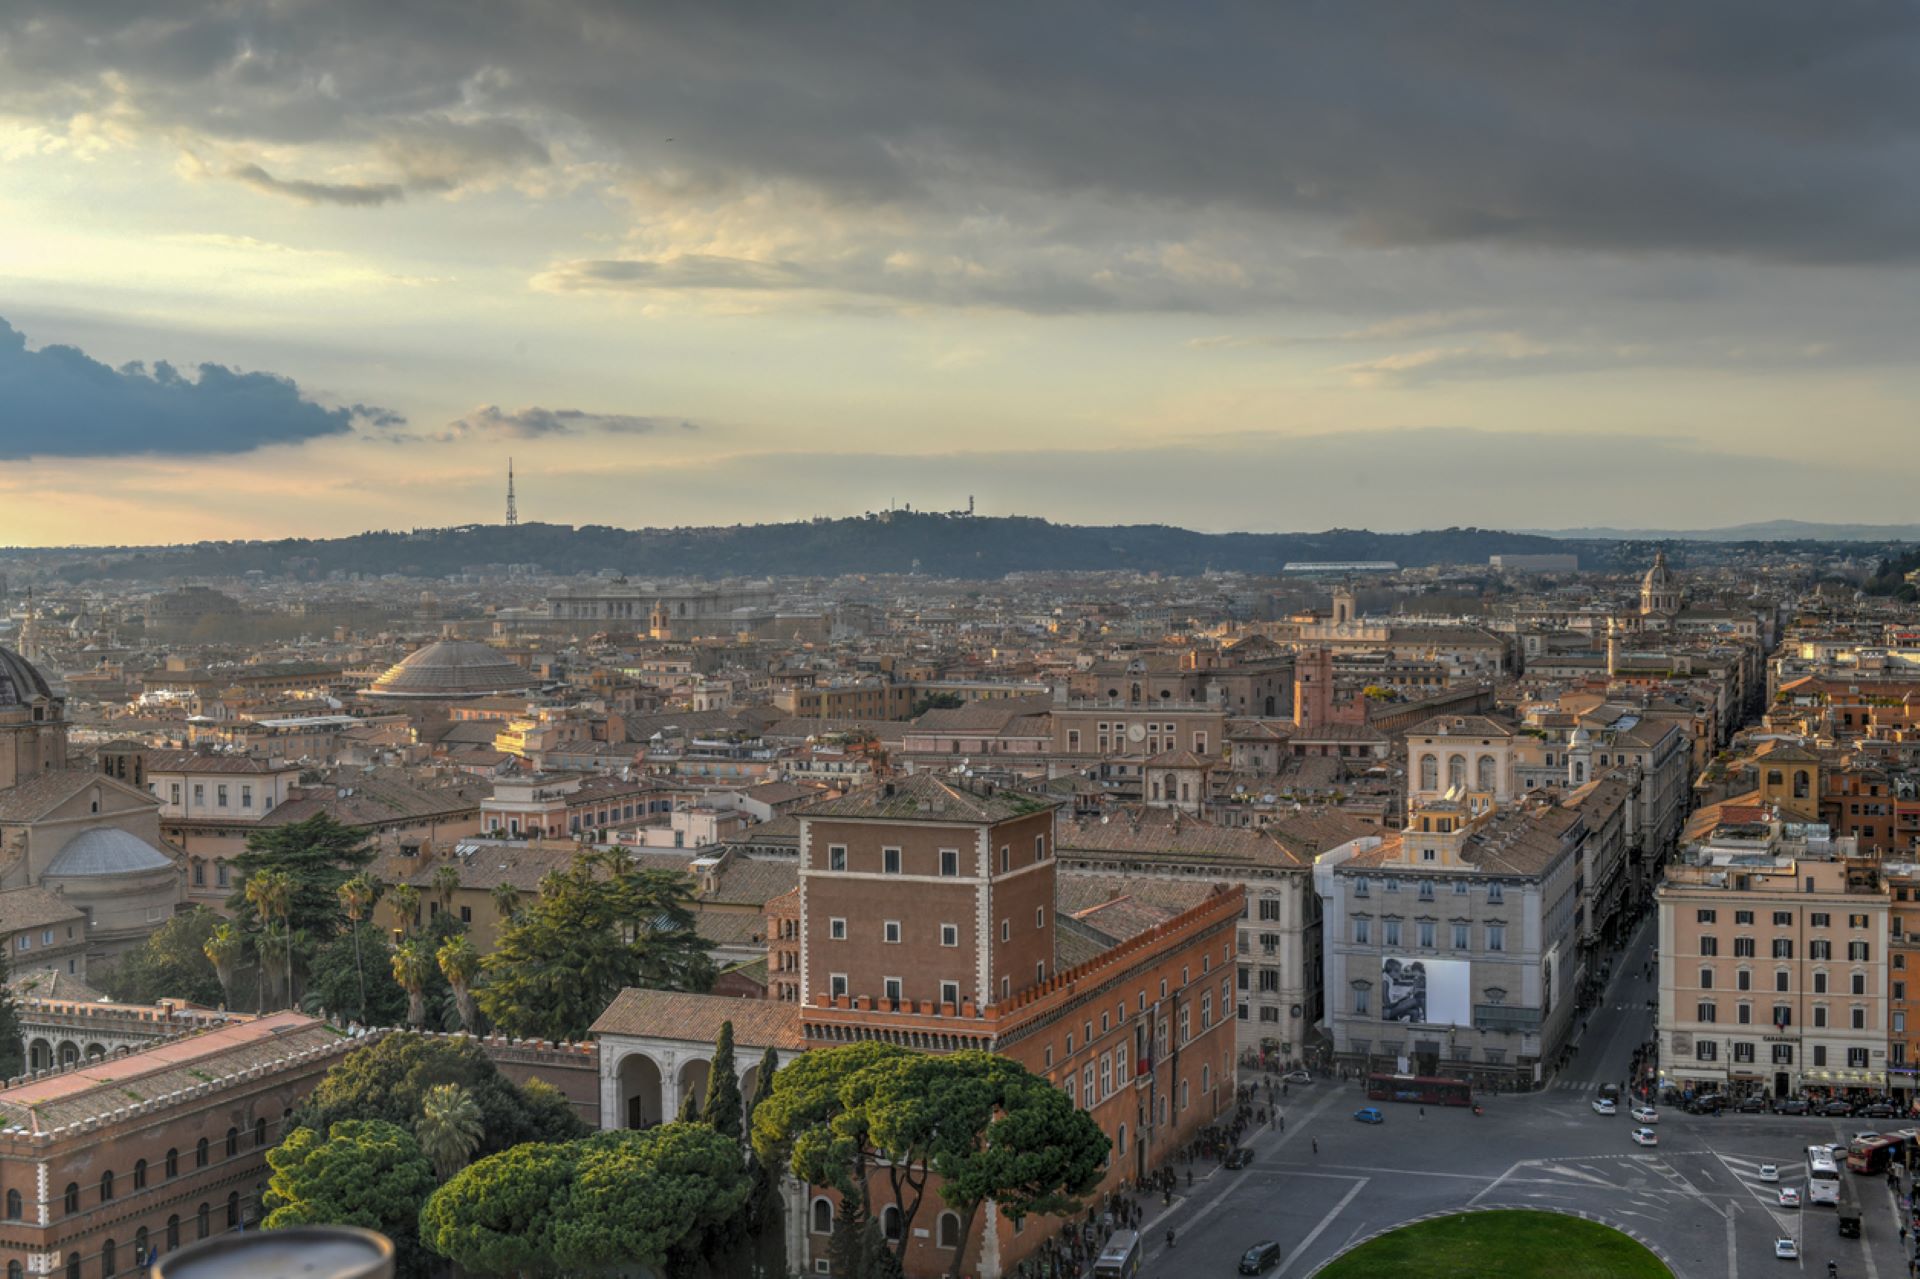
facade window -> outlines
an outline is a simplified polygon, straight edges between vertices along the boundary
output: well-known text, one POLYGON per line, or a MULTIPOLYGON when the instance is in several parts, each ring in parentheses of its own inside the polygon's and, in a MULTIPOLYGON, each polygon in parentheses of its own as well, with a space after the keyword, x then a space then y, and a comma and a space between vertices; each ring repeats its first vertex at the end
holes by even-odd
POLYGON ((830 845, 828 849, 828 870, 833 871, 845 871, 847 867, 847 850, 845 846, 835 845, 830 845))
POLYGON ((1419 900, 1430 901, 1434 899, 1434 883, 1429 880, 1423 880, 1418 882, 1417 895, 1419 900))
POLYGON ((10 1189, 6 1191, 5 1204, 5 1219, 9 1221, 21 1221, 23 1217, 23 1199, 18 1189, 10 1189))
POLYGON ((1754 912, 1750 910, 1735 910, 1735 923, 1738 925, 1751 925, 1754 920, 1754 912))
POLYGON ((1717 1041, 1701 1039, 1695 1043, 1695 1055, 1697 1060, 1704 1061, 1711 1061, 1717 1059, 1717 1041))
POLYGON ((1469 945, 1469 925, 1461 923, 1451 925, 1452 935, 1452 948, 1457 949, 1467 949, 1469 945))
POLYGON ((1263 921, 1278 921, 1280 917, 1280 909, 1281 903, 1277 900, 1269 898, 1263 898, 1258 901, 1259 919, 1263 921))
POLYGON ((64 1191, 63 1204, 64 1212, 68 1215, 78 1214, 80 1207, 80 1191, 77 1183, 69 1183, 64 1191))
POLYGON ((1825 1067, 1827 1063, 1827 1046, 1822 1044, 1816 1044, 1811 1047, 1811 1065, 1815 1067, 1825 1067))
POLYGON ((1699 953, 1703 956, 1717 956, 1717 938, 1710 936, 1704 936, 1699 939, 1699 953))
POLYGON ((1701 989, 1712 989, 1713 985, 1714 971, 1710 968, 1702 968, 1700 971, 1700 979, 1699 984, 1701 989))
POLYGON ((1044 907, 1037 907, 1035 913, 1035 921, 1036 929, 1045 929, 1045 912, 1044 907))
POLYGON ((942 924, 940 934, 942 946, 951 948, 959 946, 959 931, 957 926, 953 924, 942 924))
POLYGON ((901 1000, 903 987, 901 978, 896 977, 884 977, 883 982, 883 990, 885 998, 895 1001, 901 1000))
POLYGON ((829 923, 829 940, 846 940, 846 920, 842 918, 830 918, 829 923))
POLYGON ((115 1183, 114 1174, 110 1169, 101 1174, 99 1181, 99 1199, 103 1204, 112 1200, 115 1196, 115 1183))
MULTIPOLYGON (((1816 971, 1813 975, 1813 994, 1828 994, 1828 974, 1823 971, 1816 971)), ((1783 977, 1786 974, 1780 974, 1776 978, 1783 977)), ((1779 989, 1786 989, 1782 985, 1779 989)))
POLYGON ((1696 923, 1709 924, 1715 923, 1717 914, 1716 909, 1702 908, 1696 910, 1696 923))
POLYGON ((1704 1023, 1714 1023, 1717 1019, 1716 1005, 1710 1001, 1705 1001, 1697 1004, 1697 1021, 1704 1023))
POLYGON ((1851 962, 1866 962, 1869 958, 1869 943, 1863 942, 1849 942, 1848 947, 1848 957, 1851 962))
POLYGON ((1808 959, 1818 961, 1831 960, 1831 942, 1823 940, 1811 940, 1808 947, 1808 959))
POLYGON ((944 877, 957 877, 959 873, 959 850, 943 849, 939 852, 940 875, 944 877))
POLYGON ((1851 993, 1857 996, 1864 995, 1866 991, 1864 974, 1856 972, 1851 975, 1851 993))
POLYGON ((148 1179, 148 1162, 144 1159, 140 1159, 135 1162, 133 1173, 133 1185, 135 1190, 140 1190, 146 1187, 148 1179))
POLYGON ((882 848, 882 871, 886 874, 901 874, 901 850, 897 848, 882 848))
POLYGON ((812 1233, 828 1236, 832 1230, 834 1214, 831 1201, 824 1197, 814 1199, 812 1206, 812 1233))
POLYGON ((1784 1004, 1775 1004, 1772 1010, 1772 1023, 1778 1027, 1784 1027, 1792 1024, 1792 1009, 1790 1005, 1784 1004))
POLYGON ((1386 945, 1390 947, 1398 947, 1401 943, 1401 931, 1400 920, 1385 920, 1384 925, 1384 940, 1386 945))
POLYGON ((1736 974, 1736 988, 1742 991, 1751 990, 1751 971, 1743 966, 1736 974))
POLYGON ((1863 1047, 1851 1047, 1847 1049, 1848 1056, 1847 1067, 1854 1069, 1865 1069, 1868 1065, 1868 1050, 1863 1047))
POLYGON ((1793 943, 1791 939, 1777 938, 1772 942, 1772 957, 1779 959, 1791 959, 1793 955, 1793 943))
POLYGON ((845 997, 848 992, 848 980, 846 974, 831 974, 829 979, 830 985, 830 994, 835 997, 845 997))
POLYGON ((941 1214, 938 1220, 937 1231, 937 1241, 940 1248, 947 1250, 959 1249, 961 1222, 959 1216, 955 1213, 948 1211, 941 1214))
POLYGON ((1866 1029, 1866 1010, 1858 1005, 1851 1008, 1851 1020, 1853 1029, 1857 1030, 1866 1029))
POLYGON ((1000 850, 1000 872, 1003 874, 1009 873, 1011 869, 1011 853, 1010 846, 1003 846, 1000 850))
POLYGON ((1488 884, 1487 891, 1487 899, 1490 904, 1498 904, 1504 902, 1504 893, 1503 886, 1497 882, 1488 884))
POLYGON ((171 1148, 166 1152, 164 1167, 165 1178, 171 1179, 177 1176, 179 1172, 179 1154, 177 1148, 171 1148))
POLYGON ((1505 925, 1487 925, 1487 949, 1491 951, 1505 951, 1505 925))
POLYGON ((239 1150, 239 1135, 237 1127, 230 1127, 226 1136, 225 1151, 227 1158, 237 1157, 239 1150))
POLYGON ((958 1006, 959 1001, 959 987, 957 982, 943 981, 940 985, 940 999, 943 1004, 958 1006))
POLYGON ((1354 1014, 1366 1016, 1369 1012, 1369 991, 1357 988, 1354 992, 1353 1007, 1354 1014))
POLYGON ((1775 926, 1791 927, 1793 923, 1792 911, 1775 911, 1772 915, 1772 921, 1775 926))
POLYGON ((1790 976, 1788 970, 1783 969, 1776 971, 1776 992, 1787 992, 1790 987, 1790 976))
POLYGON ((1754 1059, 1754 1044, 1747 1041, 1733 1043, 1733 1058, 1736 1062, 1751 1063, 1754 1059))
POLYGON ((1418 926, 1418 944, 1424 948, 1433 948, 1436 944, 1436 925, 1429 921, 1419 921, 1418 926))
POLYGON ((1815 1004, 1812 1009, 1812 1023, 1815 1028, 1825 1028, 1828 1024, 1828 1010, 1825 1004, 1815 1004))
POLYGON ((901 924, 897 921, 884 921, 883 926, 883 940, 890 944, 898 944, 901 940, 901 924))
POLYGON ((1362 898, 1370 896, 1370 886, 1368 878, 1364 876, 1359 876, 1354 879, 1354 896, 1362 898))
POLYGON ((1755 953, 1755 939, 1751 937, 1735 937, 1733 944, 1733 954, 1737 957, 1753 957, 1755 953))
POLYGON ((1359 918, 1352 921, 1353 925, 1353 939, 1356 944, 1365 945, 1370 944, 1370 929, 1371 919, 1359 918))

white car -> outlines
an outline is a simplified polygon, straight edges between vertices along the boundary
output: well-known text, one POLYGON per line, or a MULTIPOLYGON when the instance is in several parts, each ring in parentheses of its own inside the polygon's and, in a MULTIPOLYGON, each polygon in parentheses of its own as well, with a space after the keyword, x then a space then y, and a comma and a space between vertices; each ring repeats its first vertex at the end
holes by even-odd
POLYGON ((1658 1144, 1658 1136, 1654 1129, 1642 1126, 1631 1133, 1632 1139, 1636 1144, 1643 1146, 1653 1146, 1658 1144))
POLYGON ((1649 1125, 1658 1123, 1658 1112, 1652 1107, 1644 1104, 1640 1104, 1633 1107, 1631 1114, 1632 1118, 1640 1123, 1649 1125))
POLYGON ((1799 1255, 1797 1243, 1792 1237, 1783 1235, 1778 1238, 1774 1246, 1776 1257, 1780 1259, 1797 1259, 1799 1255))
POLYGON ((1874 1132, 1859 1132, 1852 1135, 1852 1141, 1870 1141, 1878 1138, 1881 1134, 1874 1132))
POLYGON ((1776 1165, 1768 1163, 1760 1165, 1757 1174, 1759 1181, 1763 1183, 1777 1183, 1779 1179, 1779 1171, 1776 1165))
POLYGON ((1288 1072, 1282 1076, 1282 1081, 1289 1084, 1308 1085, 1312 1083, 1313 1079, 1310 1073, 1303 1069, 1288 1072))
POLYGON ((1592 1108, 1595 1114, 1606 1116, 1612 1116, 1618 1113, 1617 1103, 1605 1098, 1600 1098, 1592 1101, 1592 1108))
POLYGON ((1797 1188, 1791 1187, 1782 1187, 1778 1193, 1778 1204, 1783 1207, 1800 1207, 1800 1194, 1797 1188))

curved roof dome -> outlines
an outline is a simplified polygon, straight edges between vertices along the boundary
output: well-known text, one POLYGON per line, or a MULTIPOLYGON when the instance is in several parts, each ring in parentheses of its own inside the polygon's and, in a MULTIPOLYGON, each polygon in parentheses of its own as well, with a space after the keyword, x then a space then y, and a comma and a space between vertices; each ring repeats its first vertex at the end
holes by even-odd
POLYGON ((25 705, 41 698, 52 698, 53 694, 46 680, 34 666, 13 650, 0 645, 0 708, 25 705))
POLYGON ((174 862, 163 853, 136 836, 116 828, 97 828, 85 831, 67 843, 42 874, 47 877, 72 877, 112 875, 173 868, 174 862))
POLYGON ((419 698, 465 698, 526 689, 531 681, 528 671, 485 644, 471 641, 441 640, 416 651, 384 673, 368 690, 372 695, 419 698))
POLYGON ((1672 578, 1665 557, 1663 549, 1656 551, 1655 560, 1643 578, 1643 590, 1652 590, 1665 589, 1671 584, 1672 578))

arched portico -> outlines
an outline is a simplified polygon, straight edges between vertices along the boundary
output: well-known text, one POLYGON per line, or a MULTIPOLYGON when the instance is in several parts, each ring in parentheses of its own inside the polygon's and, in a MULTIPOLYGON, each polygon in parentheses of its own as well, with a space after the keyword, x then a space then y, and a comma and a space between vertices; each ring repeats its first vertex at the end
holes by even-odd
POLYGON ((622 1126, 633 1129, 647 1128, 659 1124, 669 1117, 662 1112, 665 1098, 661 1071, 657 1063, 645 1053, 633 1052, 621 1057, 616 1068, 618 1112, 622 1126))
POLYGON ((43 1037, 36 1037, 29 1044, 28 1064, 30 1069, 35 1070, 50 1069, 54 1063, 54 1049, 51 1041, 43 1037))
POLYGON ((700 1057, 683 1061, 678 1071, 678 1085, 676 1089, 676 1118, 688 1095, 692 1092, 700 1103, 704 1103, 711 1072, 710 1058, 700 1057))

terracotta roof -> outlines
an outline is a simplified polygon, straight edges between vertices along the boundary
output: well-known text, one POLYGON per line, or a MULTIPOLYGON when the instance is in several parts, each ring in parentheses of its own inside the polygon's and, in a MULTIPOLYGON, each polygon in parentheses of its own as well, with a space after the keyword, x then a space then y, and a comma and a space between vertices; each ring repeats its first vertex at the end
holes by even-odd
POLYGON ((911 731, 918 733, 957 733, 1002 732, 1014 721, 1024 717, 1049 714, 1052 704, 1051 698, 1009 698, 973 701, 959 707, 930 709, 910 724, 911 731))
POLYGON ((814 804, 800 811, 801 818, 851 818, 911 821, 995 823, 1057 806, 1058 801, 996 787, 977 791, 953 784, 931 774, 917 773, 904 778, 860 788, 843 797, 814 804))
POLYGON ((1146 928, 1201 904, 1210 897, 1215 885, 1214 879, 1070 871, 1058 875, 1055 890, 1056 915, 1066 919, 1076 919, 1118 942, 1146 928), (1123 909, 1109 909, 1116 902, 1129 903, 1123 909))
POLYGON ((178 750, 152 750, 145 753, 144 761, 147 774, 168 773, 268 774, 299 770, 297 765, 279 764, 249 756, 178 750))
POLYGON ((695 910, 694 925, 696 933, 711 945, 730 947, 751 946, 765 941, 766 922, 763 914, 728 910, 695 910))
POLYGON ((1149 758, 1146 762, 1146 766, 1156 768, 1196 770, 1216 767, 1220 761, 1216 759, 1201 756, 1190 750, 1182 749, 1162 752, 1149 758))
POLYGON ((1434 716, 1407 729, 1405 735, 1409 737, 1445 736, 1458 737, 1510 737, 1515 734, 1512 726, 1482 715, 1441 715, 1434 716))
POLYGON ((39 887, 21 887, 0 892, 0 935, 10 935, 25 929, 41 928, 75 922, 85 918, 84 914, 63 899, 39 887))
POLYGON ((157 802, 143 792, 134 791, 96 771, 77 769, 57 769, 35 775, 6 790, 0 790, 0 822, 28 822, 42 817, 94 783, 112 785, 141 796, 157 806, 157 802))
MULTIPOLYGON (((721 870, 714 894, 703 896, 703 900, 764 906, 766 902, 796 888, 798 880, 798 865, 796 860, 755 858, 735 854, 721 870)), ((715 851, 703 849, 700 853, 715 851)))
POLYGON ((785 782, 768 782, 746 788, 743 793, 745 797, 760 803, 775 805, 816 797, 821 793, 816 788, 785 782))
POLYGON ((1261 829, 1219 826, 1183 815, 1177 822, 1168 810, 1136 810, 1099 819, 1060 822, 1055 840, 1060 857, 1071 858, 1077 853, 1135 855, 1156 861, 1179 860, 1208 864, 1300 868, 1306 865, 1293 851, 1261 829))
POLYGON ((589 1029, 592 1035, 660 1038, 704 1044, 716 1042, 722 1022, 732 1021, 736 1047, 798 1049, 804 1047, 798 1004, 632 988, 623 989, 589 1029))

